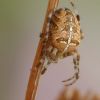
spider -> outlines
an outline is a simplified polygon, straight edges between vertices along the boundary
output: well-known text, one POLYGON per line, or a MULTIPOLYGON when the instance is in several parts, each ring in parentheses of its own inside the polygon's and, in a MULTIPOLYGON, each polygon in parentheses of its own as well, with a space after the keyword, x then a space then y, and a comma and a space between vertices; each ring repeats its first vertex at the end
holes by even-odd
POLYGON ((41 38, 44 38, 44 44, 42 52, 42 57, 40 61, 41 64, 43 64, 43 68, 41 74, 44 74, 49 64, 50 65, 52 63, 57 63, 59 59, 63 59, 69 56, 73 56, 73 60, 74 68, 75 72, 73 76, 66 80, 62 81, 63 82, 67 82, 72 81, 68 84, 66 84, 66 86, 73 85, 71 84, 75 83, 78 78, 79 80, 79 68, 80 54, 79 54, 77 49, 79 45, 81 40, 83 39, 83 35, 84 35, 80 27, 80 17, 75 8, 75 5, 73 1, 71 0, 70 1, 70 3, 74 10, 75 11, 71 11, 71 10, 67 8, 63 8, 55 9, 49 16, 48 20, 47 29, 46 33, 47 33, 46 37, 42 37, 42 35, 41 34, 41 38), (44 65, 43 63, 44 61, 44 65))

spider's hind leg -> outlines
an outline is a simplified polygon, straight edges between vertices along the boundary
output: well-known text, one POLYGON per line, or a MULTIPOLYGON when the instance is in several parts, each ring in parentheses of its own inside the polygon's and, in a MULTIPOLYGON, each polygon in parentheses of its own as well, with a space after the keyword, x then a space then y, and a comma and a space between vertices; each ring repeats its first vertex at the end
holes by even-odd
POLYGON ((79 66, 80 58, 80 54, 78 52, 77 50, 73 56, 73 61, 74 65, 75 75, 76 81, 79 77, 79 66))
POLYGON ((42 70, 41 72, 42 76, 46 71, 51 62, 47 61, 45 65, 44 65, 42 70))
POLYGON ((65 86, 68 86, 74 84, 79 79, 79 61, 80 61, 80 56, 79 53, 76 51, 73 53, 73 63, 74 63, 74 70, 75 71, 73 76, 68 79, 61 82, 70 82, 69 84, 66 84, 65 86), (71 81, 71 82, 70 82, 71 81))
MULTIPOLYGON (((52 62, 47 60, 47 61, 43 66, 43 68, 41 72, 42 75, 45 73, 48 67, 52 62)), ((57 63, 57 61, 53 62, 56 63, 57 63)))

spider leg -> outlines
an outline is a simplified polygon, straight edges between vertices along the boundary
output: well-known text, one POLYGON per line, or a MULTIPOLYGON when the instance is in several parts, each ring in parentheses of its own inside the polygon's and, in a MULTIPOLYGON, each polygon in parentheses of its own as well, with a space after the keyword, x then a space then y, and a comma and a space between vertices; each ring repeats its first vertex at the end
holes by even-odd
POLYGON ((71 82, 65 85, 65 86, 69 86, 74 84, 77 80, 76 81, 75 77, 72 78, 75 79, 71 82))
MULTIPOLYGON (((73 9, 75 13, 75 15, 79 23, 80 26, 80 16, 77 9, 75 5, 75 0, 69 0, 70 3, 73 8, 73 9)), ((81 28, 80 32, 81 36, 81 40, 82 39, 84 38, 84 34, 81 28)))
POLYGON ((78 80, 76 78, 77 77, 77 74, 75 74, 71 77, 68 79, 61 82, 69 82, 69 83, 65 84, 65 86, 70 86, 70 85, 73 85, 78 80), (71 82, 70 82, 71 81, 71 82))
POLYGON ((74 70, 75 71, 73 76, 68 79, 63 81, 61 81, 65 83, 65 82, 70 82, 69 84, 66 84, 65 86, 68 86, 71 85, 76 82, 79 79, 79 61, 80 61, 80 56, 79 53, 76 50, 73 55, 74 70), (71 82, 70 82, 71 81, 71 82))
POLYGON ((70 3, 74 11, 76 17, 79 22, 80 25, 80 16, 78 12, 77 8, 75 4, 75 0, 69 0, 70 3))
POLYGON ((64 82, 69 81, 75 78, 74 77, 75 76, 70 77, 69 79, 61 81, 64 82))
MULTIPOLYGON (((58 50, 57 49, 52 47, 53 46, 49 46, 48 51, 51 52, 52 55, 50 55, 54 58, 51 58, 55 60, 54 63, 56 63, 57 62, 56 57, 57 52, 58 50)), ((48 67, 53 61, 49 58, 45 58, 45 63, 42 71, 41 74, 44 74, 48 67)))
POLYGON ((70 3, 73 8, 75 7, 75 0, 69 0, 70 3))
POLYGON ((50 61, 47 61, 45 65, 44 65, 42 70, 41 72, 42 76, 46 71, 48 67, 51 63, 50 61))

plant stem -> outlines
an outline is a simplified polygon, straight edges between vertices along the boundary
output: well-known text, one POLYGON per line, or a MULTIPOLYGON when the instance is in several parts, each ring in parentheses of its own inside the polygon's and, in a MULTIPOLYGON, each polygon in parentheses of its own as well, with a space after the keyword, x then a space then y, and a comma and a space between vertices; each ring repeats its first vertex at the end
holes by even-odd
MULTIPOLYGON (((41 55, 43 47, 43 38, 41 38, 39 42, 36 54, 32 67, 31 72, 29 78, 29 80, 26 93, 25 100, 35 100, 36 93, 39 81, 40 75, 41 75, 41 71, 43 66, 37 67, 37 65, 38 65, 41 58, 41 55)), ((46 33, 46 29, 48 21, 48 16, 50 13, 51 12, 55 9, 53 8, 56 8, 58 4, 59 0, 49 0, 49 1, 46 14, 43 26, 42 32, 42 36, 45 37, 46 33)))

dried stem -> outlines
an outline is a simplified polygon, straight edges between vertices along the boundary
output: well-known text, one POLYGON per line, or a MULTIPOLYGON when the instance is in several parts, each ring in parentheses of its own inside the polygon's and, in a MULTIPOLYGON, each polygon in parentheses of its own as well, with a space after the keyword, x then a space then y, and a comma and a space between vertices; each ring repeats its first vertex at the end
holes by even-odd
MULTIPOLYGON (((28 84, 26 94, 25 100, 35 100, 35 99, 37 88, 39 82, 40 74, 42 73, 40 73, 42 69, 43 66, 37 67, 37 65, 38 65, 41 58, 41 56, 43 45, 43 39, 41 38, 39 42, 39 43, 36 54, 32 67, 32 69, 30 75, 28 84)), ((57 7, 59 0, 49 0, 48 6, 46 14, 44 23, 42 31, 42 36, 45 37, 46 33, 46 28, 48 20, 48 17, 49 13, 53 11, 55 7, 57 7)))

